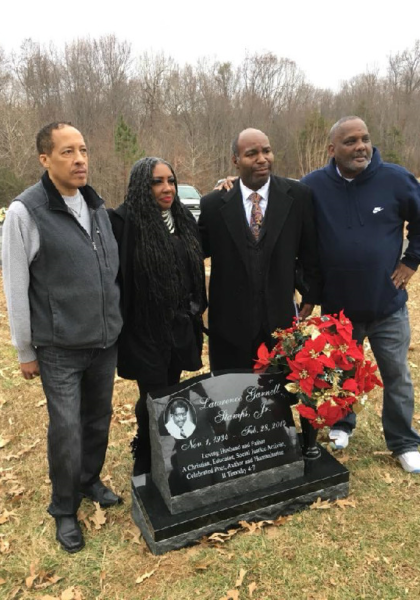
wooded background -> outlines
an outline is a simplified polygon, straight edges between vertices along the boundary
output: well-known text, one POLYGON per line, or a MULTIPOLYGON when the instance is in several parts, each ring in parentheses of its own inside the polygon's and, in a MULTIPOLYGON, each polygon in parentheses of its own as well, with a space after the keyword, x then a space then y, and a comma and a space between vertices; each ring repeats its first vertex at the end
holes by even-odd
MULTIPOLYGON (((38 179, 41 172, 35 149, 35 135, 42 126, 54 120, 71 121, 84 135, 90 153, 90 182, 105 199, 109 206, 116 206, 123 200, 128 175, 133 162, 142 156, 155 155, 167 159, 175 168, 179 181, 194 184, 203 194, 212 189, 218 179, 232 173, 230 142, 241 129, 251 126, 263 130, 269 137, 276 156, 275 173, 297 178, 326 163, 326 138, 331 125, 342 116, 356 114, 367 122, 374 144, 380 148, 384 160, 401 164, 419 177, 420 169, 420 39, 411 48, 389 57, 385 76, 371 70, 343 83, 337 92, 317 88, 307 82, 305 75, 293 61, 270 53, 248 55, 241 65, 202 59, 193 64, 178 65, 170 56, 161 54, 134 55, 130 44, 111 35, 97 39, 80 39, 57 49, 54 45, 42 46, 30 40, 25 41, 18 52, 7 54, 0 48, 0 206, 7 206, 17 193, 38 179)), ((325 56, 325 70, 330 67, 325 56)))

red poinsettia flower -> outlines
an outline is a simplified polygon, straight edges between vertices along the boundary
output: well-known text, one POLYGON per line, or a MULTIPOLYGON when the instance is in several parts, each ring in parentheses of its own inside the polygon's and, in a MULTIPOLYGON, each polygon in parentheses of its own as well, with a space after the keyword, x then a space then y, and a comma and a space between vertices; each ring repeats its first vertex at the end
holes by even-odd
POLYGON ((320 405, 317 410, 318 414, 324 421, 326 426, 331 426, 344 417, 347 412, 344 408, 334 403, 332 403, 329 399, 320 405))
POLYGON ((353 338, 350 342, 340 346, 332 352, 331 356, 335 362, 338 367, 344 370, 350 370, 354 368, 356 362, 363 361, 364 358, 362 348, 353 338))
POLYGON ((274 356, 273 352, 269 352, 267 347, 263 342, 259 347, 257 353, 258 359, 254 361, 255 363, 254 367, 254 371, 259 372, 264 372, 270 364, 270 359, 274 356))
POLYGON ((332 387, 331 384, 324 380, 325 379, 316 378, 314 381, 314 386, 319 389, 328 389, 332 387))
POLYGON ((377 385, 383 388, 383 384, 375 374, 377 370, 377 365, 372 365, 371 361, 365 361, 365 363, 357 364, 356 372, 354 377, 358 385, 359 389, 359 393, 367 393, 373 389, 377 385))
POLYGON ((286 379, 297 382, 304 393, 311 397, 315 380, 315 378, 323 372, 324 368, 322 363, 312 359, 297 361, 293 361, 287 357, 288 364, 292 372, 286 377, 286 379))
POLYGON ((357 402, 358 398, 355 396, 347 396, 343 397, 333 396, 332 400, 345 411, 346 415, 348 413, 352 410, 351 406, 355 403, 357 402))
POLYGON ((339 346, 343 344, 348 344, 352 339, 352 334, 353 328, 350 320, 346 318, 342 310, 338 316, 329 315, 325 316, 323 322, 319 325, 319 329, 324 333, 330 343, 335 346, 339 346))
POLYGON ((277 342, 271 353, 264 344, 260 346, 254 369, 258 371, 264 371, 270 366, 283 373, 288 381, 293 381, 294 385, 288 387, 292 393, 299 394, 299 403, 296 407, 302 417, 308 419, 313 427, 318 429, 327 426, 331 426, 352 410, 354 405, 362 394, 371 390, 377 385, 382 385, 376 374, 376 366, 364 360, 363 349, 352 337, 353 332, 351 323, 341 310, 339 314, 311 317, 304 321, 294 320, 293 326, 285 330, 277 330, 274 336, 277 342))
POLYGON ((305 362, 309 360, 314 360, 320 362, 327 367, 334 368, 335 364, 332 358, 324 354, 323 351, 328 342, 327 338, 322 334, 313 339, 308 339, 305 343, 301 351, 297 353, 295 357, 295 361, 300 362, 305 362))
POLYGON ((324 427, 325 423, 323 418, 319 416, 318 412, 312 408, 304 404, 300 404, 296 406, 296 408, 300 415, 308 420, 314 429, 320 429, 324 427))
POLYGON ((309 420, 313 420, 317 418, 317 412, 311 407, 304 404, 300 404, 297 408, 298 411, 301 415, 309 420))
POLYGON ((343 383, 342 388, 343 390, 351 392, 357 395, 358 393, 359 395, 360 391, 358 383, 355 378, 349 378, 343 383))

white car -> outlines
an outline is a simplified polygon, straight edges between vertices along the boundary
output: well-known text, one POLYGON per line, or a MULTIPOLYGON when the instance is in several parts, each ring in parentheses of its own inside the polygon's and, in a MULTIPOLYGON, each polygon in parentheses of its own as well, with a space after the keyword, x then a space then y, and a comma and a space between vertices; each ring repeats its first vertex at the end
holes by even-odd
POLYGON ((200 213, 200 201, 201 195, 196 188, 190 185, 184 184, 178 184, 178 194, 181 201, 192 213, 197 221, 200 213))

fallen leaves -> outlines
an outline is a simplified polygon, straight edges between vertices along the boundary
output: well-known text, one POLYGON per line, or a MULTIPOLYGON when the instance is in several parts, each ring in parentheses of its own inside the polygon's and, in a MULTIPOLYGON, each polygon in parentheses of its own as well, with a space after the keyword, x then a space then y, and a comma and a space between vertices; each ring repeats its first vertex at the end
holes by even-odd
POLYGON ((316 501, 312 504, 309 507, 310 510, 317 510, 322 509, 320 510, 330 509, 331 507, 331 503, 327 500, 323 501, 322 502, 321 497, 318 497, 316 501))
POLYGON ((136 584, 140 584, 144 581, 149 578, 155 573, 157 569, 153 569, 152 571, 148 572, 145 573, 137 578, 135 582, 136 584))
POLYGON ((137 545, 141 545, 141 533, 139 528, 135 526, 125 532, 124 535, 123 539, 126 540, 130 541, 132 543, 137 545))
POLYGON ((83 523, 88 531, 91 531, 92 527, 91 523, 90 522, 89 517, 86 511, 79 509, 78 516, 77 514, 78 521, 83 523))
POLYGON ((137 578, 134 582, 139 585, 152 576, 158 570, 163 559, 163 556, 158 562, 156 567, 150 571, 145 573, 137 578))
POLYGON ((4 457, 5 460, 9 461, 13 459, 19 459, 23 456, 28 453, 39 444, 41 440, 37 438, 31 445, 24 448, 15 454, 9 455, 4 457))
POLYGON ((2 513, 0 515, 0 525, 1 525, 10 521, 10 520, 14 520, 18 521, 18 517, 14 511, 9 511, 5 508, 2 513))
POLYGON ((219 600, 239 600, 239 591, 234 589, 228 591, 226 596, 224 596, 219 600))
POLYGON ((240 571, 239 576, 235 584, 235 587, 241 587, 243 582, 244 577, 247 572, 246 570, 241 568, 240 571))
POLYGON ((130 425, 136 423, 136 418, 134 413, 133 406, 129 405, 130 404, 126 404, 122 406, 115 406, 113 416, 113 421, 122 425, 130 425))
POLYGON ((6 540, 4 535, 2 534, 0 534, 0 553, 3 554, 9 554, 11 551, 10 545, 10 541, 6 540))
POLYGON ((106 522, 107 521, 105 512, 100 507, 99 503, 95 502, 94 504, 95 508, 95 512, 92 517, 90 515, 89 520, 93 523, 96 530, 100 530, 102 527, 106 522))
POLYGON ((38 590, 47 588, 55 584, 63 578, 58 576, 52 572, 48 572, 44 570, 39 570, 37 563, 31 563, 30 568, 30 574, 25 578, 25 582, 27 589, 31 589, 38 590))
POLYGON ((388 484, 393 484, 395 480, 391 476, 388 472, 385 472, 383 476, 383 481, 388 484))
POLYGON ((4 438, 2 437, 4 436, 0 435, 0 449, 3 448, 10 443, 11 439, 12 438, 4 438))
POLYGON ((334 505, 342 509, 351 508, 356 508, 357 502, 349 498, 342 498, 334 501, 333 505, 334 505))
POLYGON ((246 534, 251 535, 261 531, 265 524, 272 524, 272 521, 263 521, 255 522, 239 521, 239 525, 246 531, 246 534))
POLYGON ((59 596, 55 596, 45 595, 40 598, 40 600, 83 600, 83 597, 80 591, 75 587, 70 587, 63 591, 59 596))
POLYGON ((356 503, 353 499, 349 498, 339 498, 331 502, 328 500, 322 501, 319 496, 316 501, 308 507, 312 510, 327 510, 332 508, 335 506, 343 510, 347 508, 356 508, 356 503))
MULTIPOLYGON (((239 600, 239 588, 241 588, 247 571, 245 569, 241 568, 237 579, 235 585, 233 589, 227 591, 226 595, 219 599, 221 600, 239 600)), ((253 582, 248 585, 248 597, 251 598, 258 585, 254 582, 253 582)))
POLYGON ((31 589, 35 580, 36 579, 38 575, 35 571, 35 566, 36 565, 32 564, 30 566, 30 571, 31 575, 27 577, 26 576, 25 582, 28 589, 31 589))
POLYGON ((240 529, 231 529, 226 532, 227 533, 221 532, 216 532, 207 537, 203 538, 203 542, 204 541, 223 543, 230 539, 240 531, 240 529))
POLYGON ((238 523, 239 527, 235 529, 231 529, 226 532, 216 532, 208 536, 203 537, 200 542, 203 546, 209 543, 224 543, 243 530, 249 535, 257 535, 261 533, 262 529, 266 526, 273 526, 278 527, 283 525, 292 517, 288 516, 280 516, 274 520, 264 520, 256 522, 248 522, 243 520, 238 523))

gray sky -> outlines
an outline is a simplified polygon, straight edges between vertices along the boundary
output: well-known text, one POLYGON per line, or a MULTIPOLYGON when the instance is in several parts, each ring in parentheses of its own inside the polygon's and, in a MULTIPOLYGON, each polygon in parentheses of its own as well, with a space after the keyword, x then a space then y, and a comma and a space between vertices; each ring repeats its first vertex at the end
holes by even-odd
POLYGON ((47 45, 51 40, 58 48, 65 42, 88 36, 93 38, 113 33, 121 40, 126 40, 132 43, 134 53, 163 51, 181 64, 203 57, 239 64, 247 53, 271 51, 278 56, 293 59, 304 72, 308 80, 317 86, 338 89, 341 82, 363 72, 377 68, 384 75, 388 55, 413 47, 415 40, 420 38, 420 2, 416 0, 372 0, 363 3, 326 0, 289 0, 287 4, 279 0, 242 1, 212 0, 205 2, 188 0, 132 1, 86 0, 74 3, 63 2, 37 3, 32 0, 3 0, 1 9, 0 30, 0 45, 5 51, 17 50, 26 37, 47 45))

